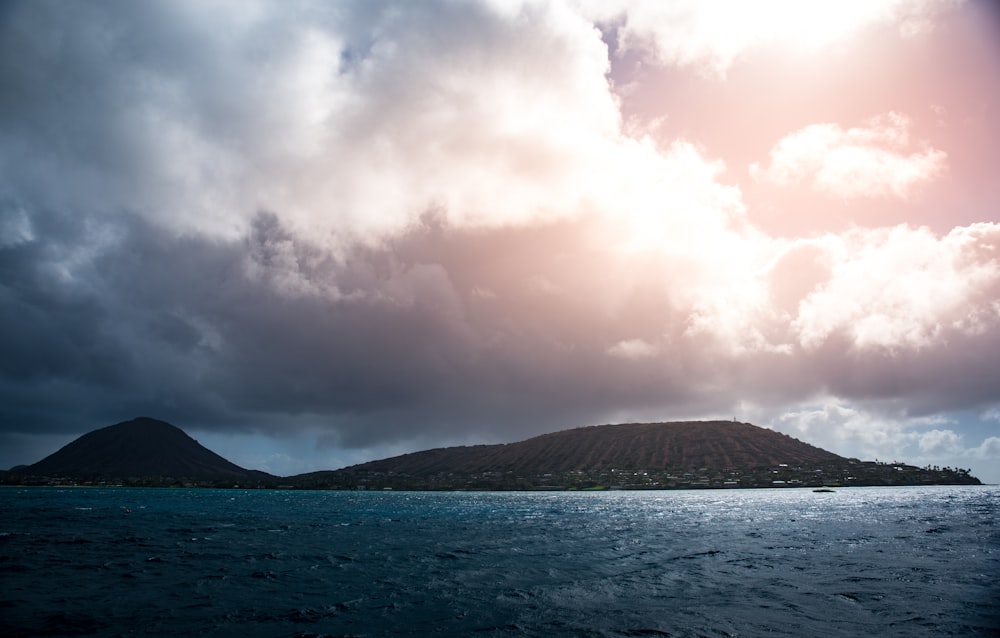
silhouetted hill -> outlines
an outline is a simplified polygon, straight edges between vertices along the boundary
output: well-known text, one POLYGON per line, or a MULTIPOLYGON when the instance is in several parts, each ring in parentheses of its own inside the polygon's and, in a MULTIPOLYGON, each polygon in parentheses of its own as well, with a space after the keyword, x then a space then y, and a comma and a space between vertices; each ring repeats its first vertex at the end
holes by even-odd
POLYGON ((266 473, 242 468, 202 446, 180 429, 168 423, 150 418, 140 417, 87 433, 37 463, 12 469, 9 474, 14 475, 93 479, 134 479, 148 477, 169 477, 202 481, 261 481, 276 478, 266 473))
POLYGON ((37 484, 71 481, 122 482, 134 485, 199 485, 315 488, 412 489, 580 489, 606 487, 632 489, 868 485, 980 484, 967 470, 866 462, 845 458, 765 428, 727 421, 622 424, 585 427, 547 434, 516 443, 440 448, 365 463, 333 471, 324 471, 283 478, 240 467, 200 445, 180 429, 152 418, 138 418, 87 433, 38 463, 0 473, 0 483, 37 484))
POLYGON ((640 423, 586 427, 552 433, 509 444, 435 449, 362 464, 354 468, 372 471, 390 471, 417 476, 424 476, 444 471, 471 473, 511 471, 530 474, 576 471, 594 472, 607 468, 671 468, 680 469, 753 467, 783 463, 815 463, 844 459, 837 455, 776 432, 749 424, 724 421, 705 422, 640 423))
POLYGON ((466 446, 433 449, 360 464, 334 471, 316 472, 283 479, 288 484, 303 487, 346 487, 412 489, 505 489, 576 488, 612 486, 640 489, 700 487, 759 487, 836 484, 863 485, 904 485, 946 483, 979 483, 963 471, 943 470, 938 472, 907 466, 898 467, 845 458, 774 431, 749 424, 724 421, 644 423, 592 426, 552 433, 509 444, 466 446))

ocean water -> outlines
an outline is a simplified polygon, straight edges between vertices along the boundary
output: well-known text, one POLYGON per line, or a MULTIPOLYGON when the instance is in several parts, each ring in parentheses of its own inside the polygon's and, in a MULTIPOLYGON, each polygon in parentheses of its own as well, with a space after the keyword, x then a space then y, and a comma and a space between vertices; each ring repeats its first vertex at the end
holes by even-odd
POLYGON ((322 492, 100 488, 0 488, 0 635, 199 636, 822 636, 1000 636, 1000 487, 979 487, 849 488, 821 494, 805 489, 643 492, 509 493, 322 492))

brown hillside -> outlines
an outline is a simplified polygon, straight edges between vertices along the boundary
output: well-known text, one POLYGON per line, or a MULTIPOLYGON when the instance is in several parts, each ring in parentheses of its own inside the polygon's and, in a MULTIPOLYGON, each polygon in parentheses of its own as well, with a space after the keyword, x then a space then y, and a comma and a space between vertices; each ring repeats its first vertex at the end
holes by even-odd
POLYGON ((472 474, 510 471, 526 474, 555 473, 573 471, 593 472, 613 468, 645 469, 732 468, 750 468, 770 465, 816 463, 845 460, 839 456, 777 432, 749 424, 724 421, 702 422, 641 423, 594 426, 557 432, 510 444, 441 448, 356 465, 341 471, 391 472, 413 476, 429 476, 440 473, 472 474))

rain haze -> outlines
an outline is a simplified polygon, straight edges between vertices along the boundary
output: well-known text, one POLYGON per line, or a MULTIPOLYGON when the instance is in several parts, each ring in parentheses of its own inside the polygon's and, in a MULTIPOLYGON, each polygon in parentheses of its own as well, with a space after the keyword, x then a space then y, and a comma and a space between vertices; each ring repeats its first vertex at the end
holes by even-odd
POLYGON ((140 415, 168 420, 238 465, 284 475, 343 466, 429 447, 514 441, 556 430, 603 423, 733 418, 776 430, 844 456, 966 468, 985 482, 1000 482, 1000 11, 987 0, 688 2, 622 1, 62 2, 35 0, 0 4, 0 468, 37 461, 85 432, 140 415))

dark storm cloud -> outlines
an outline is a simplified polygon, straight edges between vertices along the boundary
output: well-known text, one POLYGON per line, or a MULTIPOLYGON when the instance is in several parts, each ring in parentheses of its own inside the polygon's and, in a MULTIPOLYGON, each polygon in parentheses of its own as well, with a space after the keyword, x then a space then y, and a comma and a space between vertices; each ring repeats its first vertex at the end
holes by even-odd
MULTIPOLYGON (((130 215, 84 218, 53 214, 32 216, 37 239, 0 251, 4 275, 5 423, 14 428, 22 417, 48 410, 47 388, 66 388, 60 400, 66 412, 111 418, 126 406, 199 423, 265 415, 311 414, 332 427, 349 427, 344 436, 349 443, 410 436, 416 431, 440 428, 444 435, 504 424, 523 433, 537 427, 538 419, 571 422, 615 397, 635 398, 667 379, 663 371, 649 381, 606 378, 616 363, 592 344, 594 332, 618 333, 626 319, 610 322, 602 301, 564 303, 550 291, 532 289, 532 278, 543 272, 561 285, 570 281, 582 256, 550 254, 544 246, 558 233, 573 252, 566 228, 511 231, 496 236, 447 230, 431 224, 382 248, 358 247, 340 261, 287 232, 273 214, 259 214, 248 236, 232 243, 174 236, 130 215)), ((637 323, 646 321, 644 313, 634 313, 637 323)), ((61 428, 58 418, 46 427, 61 428)))
MULTIPOLYGON (((338 273, 325 271, 322 264, 291 271, 273 252, 287 240, 273 216, 262 215, 247 241, 228 244, 164 237, 136 218, 84 219, 60 215, 33 215, 34 231, 45 238, 3 249, 3 367, 5 382, 4 422, 13 427, 26 416, 47 410, 47 393, 59 388, 63 412, 118 413, 122 404, 145 405, 149 410, 187 413, 189 419, 208 406, 198 421, 232 411, 296 412, 325 411, 360 412, 412 402, 434 371, 433 365, 421 366, 421 375, 406 383, 422 353, 401 347, 437 328, 434 307, 379 297, 333 302, 322 296, 282 294, 271 285, 274 278, 296 277, 307 284, 321 276, 334 283, 338 273), (85 228, 99 225, 114 238, 112 245, 94 248, 85 228)), ((356 284, 377 282, 374 265, 364 264, 344 276, 356 284)), ((434 278, 416 282, 433 292, 434 278)), ((292 260, 304 255, 293 248, 292 260)))
POLYGON ((672 306, 663 290, 639 279, 626 295, 599 281, 607 256, 580 239, 581 225, 566 224, 488 233, 447 228, 428 216, 423 226, 380 247, 358 246, 337 260, 309 241, 289 234, 275 214, 259 213, 247 236, 229 242, 174 235, 130 215, 89 216, 37 213, 31 216, 37 238, 0 250, 3 277, 3 424, 12 431, 59 431, 81 421, 104 422, 126 413, 152 413, 206 428, 270 430, 321 425, 344 446, 431 437, 454 439, 477 434, 508 439, 619 414, 725 412, 746 393, 780 402, 826 391, 862 401, 908 401, 914 411, 991 402, 998 364, 981 350, 982 338, 919 353, 842 355, 838 339, 810 355, 761 357, 748 362, 712 355, 711 345, 683 335, 689 310, 672 306), (665 356, 629 359, 609 356, 609 348, 627 335, 661 341, 670 332, 677 345, 665 356))

